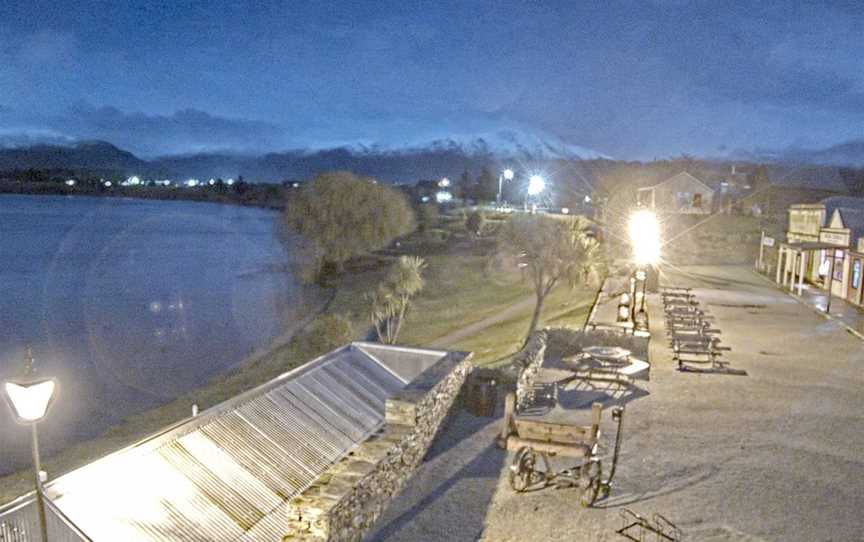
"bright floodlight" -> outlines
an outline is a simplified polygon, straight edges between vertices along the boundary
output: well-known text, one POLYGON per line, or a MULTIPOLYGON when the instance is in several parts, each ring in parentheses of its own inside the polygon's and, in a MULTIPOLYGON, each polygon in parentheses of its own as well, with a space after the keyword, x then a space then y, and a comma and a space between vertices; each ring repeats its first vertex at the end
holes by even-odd
POLYGON ((511 180, 514 178, 514 174, 513 170, 508 168, 503 171, 503 176, 505 180, 511 180))
POLYGON ((540 175, 534 175, 529 178, 528 190, 528 194, 532 196, 536 195, 542 192, 545 188, 545 181, 540 175))
POLYGON ((23 383, 5 382, 4 389, 14 413, 19 420, 26 423, 35 423, 42 419, 46 414, 55 393, 56 383, 52 378, 27 384, 23 383))
POLYGON ((633 214, 630 219, 629 226, 629 234, 636 263, 642 265, 657 263, 660 257, 660 236, 659 225, 656 216, 653 212, 646 210, 641 210, 633 214))

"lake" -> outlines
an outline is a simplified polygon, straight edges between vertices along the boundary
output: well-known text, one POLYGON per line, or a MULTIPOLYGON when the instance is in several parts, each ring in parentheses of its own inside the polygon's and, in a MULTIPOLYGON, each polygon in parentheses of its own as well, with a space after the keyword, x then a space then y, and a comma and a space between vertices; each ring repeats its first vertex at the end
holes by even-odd
MULTIPOLYGON (((49 416, 39 427, 44 453, 95 435, 129 415, 166 402, 238 364, 255 349, 265 346, 283 331, 295 287, 284 268, 288 254, 276 234, 277 214, 268 210, 204 203, 106 198, 0 195, 0 377, 14 375, 21 369, 26 345, 31 345, 40 373, 57 377, 62 388, 49 416)), ((26 428, 15 425, 4 406, 0 412, 0 473, 29 464, 29 441, 26 428)))

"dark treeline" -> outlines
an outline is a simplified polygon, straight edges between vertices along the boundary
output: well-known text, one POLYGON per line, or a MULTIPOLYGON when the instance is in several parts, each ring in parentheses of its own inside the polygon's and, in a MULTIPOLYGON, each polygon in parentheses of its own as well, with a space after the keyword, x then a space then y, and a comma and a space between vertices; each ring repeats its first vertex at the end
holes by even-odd
POLYGON ((274 209, 283 209, 289 189, 281 185, 269 183, 249 183, 240 178, 230 186, 220 178, 213 184, 193 187, 179 186, 159 186, 147 181, 137 186, 120 186, 126 178, 125 173, 115 170, 76 170, 65 168, 48 169, 15 169, 8 171, 0 171, 0 193, 13 194, 82 195, 86 196, 131 197, 147 199, 196 201, 253 206, 274 209), (73 179, 75 184, 66 184, 73 179))

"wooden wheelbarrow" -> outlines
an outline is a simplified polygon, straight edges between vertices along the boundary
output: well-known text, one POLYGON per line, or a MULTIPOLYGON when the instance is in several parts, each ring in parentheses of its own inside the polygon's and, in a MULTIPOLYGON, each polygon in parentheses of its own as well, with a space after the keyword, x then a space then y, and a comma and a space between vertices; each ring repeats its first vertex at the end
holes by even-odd
POLYGON ((608 478, 603 479, 602 461, 599 451, 600 423, 603 409, 600 403, 592 404, 592 425, 587 426, 522 419, 516 416, 515 407, 516 403, 515 394, 511 393, 505 397, 505 412, 499 444, 507 450, 516 452, 509 470, 509 484, 514 491, 520 493, 553 485, 560 488, 573 487, 580 489, 580 505, 589 507, 598 499, 608 496, 617 465, 622 435, 623 406, 612 407, 612 419, 617 422, 615 444, 608 478), (550 466, 550 457, 574 458, 579 462, 573 467, 555 471, 550 466))

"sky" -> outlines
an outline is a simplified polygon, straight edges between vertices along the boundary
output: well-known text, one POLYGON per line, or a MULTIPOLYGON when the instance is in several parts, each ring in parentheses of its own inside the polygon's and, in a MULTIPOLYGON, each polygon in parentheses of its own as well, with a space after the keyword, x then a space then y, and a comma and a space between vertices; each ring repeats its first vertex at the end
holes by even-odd
POLYGON ((645 160, 680 155, 714 156, 741 150, 824 147, 864 137, 864 7, 858 2, 703 1, 551 1, 407 0, 299 1, 155 0, 136 2, 118 0, 8 0, 0 3, 0 139, 15 143, 104 139, 143 156, 222 150, 250 153, 359 144, 399 148, 435 140, 509 131, 558 140, 616 158, 645 160))

